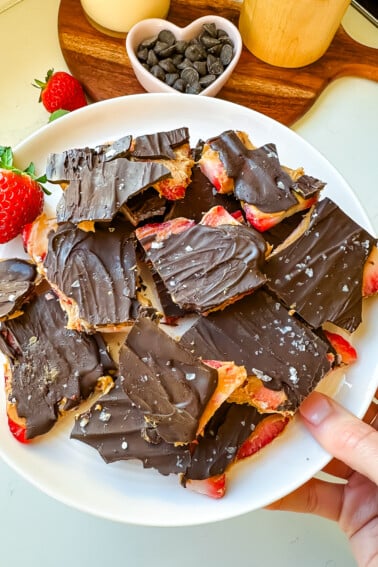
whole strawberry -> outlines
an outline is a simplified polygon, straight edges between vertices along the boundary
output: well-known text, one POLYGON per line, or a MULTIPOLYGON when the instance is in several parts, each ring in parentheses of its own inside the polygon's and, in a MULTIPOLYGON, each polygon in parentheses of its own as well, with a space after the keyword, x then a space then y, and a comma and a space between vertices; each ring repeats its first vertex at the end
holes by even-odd
POLYGON ((42 211, 44 200, 44 190, 39 183, 45 181, 45 176, 36 180, 34 165, 31 163, 26 170, 22 171, 13 166, 13 153, 10 147, 6 147, 0 146, 0 243, 5 243, 11 240, 21 233, 23 228, 26 224, 31 223, 42 211))
POLYGON ((79 81, 70 74, 63 71, 54 72, 51 68, 47 74, 44 82, 36 79, 34 86, 41 89, 39 102, 42 102, 47 111, 50 113, 56 112, 58 110, 73 111, 88 104, 82 87, 79 81))

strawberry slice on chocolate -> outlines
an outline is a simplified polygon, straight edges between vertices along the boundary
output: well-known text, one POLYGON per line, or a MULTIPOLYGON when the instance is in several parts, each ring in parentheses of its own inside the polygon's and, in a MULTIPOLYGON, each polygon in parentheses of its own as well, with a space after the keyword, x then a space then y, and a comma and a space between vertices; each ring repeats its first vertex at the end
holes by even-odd
POLYGON ((294 170, 281 167, 275 144, 267 144, 259 148, 254 148, 245 133, 229 130, 216 137, 209 139, 204 146, 203 152, 199 163, 202 171, 221 193, 228 193, 233 191, 235 197, 241 201, 247 221, 258 230, 262 232, 271 228, 280 222, 285 218, 308 208, 318 200, 319 192, 326 184, 310 176, 305 175, 302 169, 294 170))
POLYGON ((374 263, 369 260, 376 252, 376 239, 347 215, 341 208, 328 198, 324 198, 312 208, 293 235, 276 248, 266 263, 266 272, 269 278, 267 286, 289 309, 294 311, 316 330, 328 321, 349 332, 355 331, 361 323, 361 317, 363 290, 367 285, 364 280, 370 269, 374 273, 374 263))
POLYGON ((20 438, 20 431, 25 430, 21 440, 29 440, 48 432, 60 418, 69 410, 76 407, 97 390, 104 391, 113 380, 108 373, 114 371, 115 365, 107 353, 106 347, 100 335, 85 335, 66 329, 66 317, 56 296, 51 290, 36 297, 25 306, 23 316, 0 323, 0 347, 7 360, 5 372, 6 377, 7 409, 11 431, 17 431, 17 438, 20 438))

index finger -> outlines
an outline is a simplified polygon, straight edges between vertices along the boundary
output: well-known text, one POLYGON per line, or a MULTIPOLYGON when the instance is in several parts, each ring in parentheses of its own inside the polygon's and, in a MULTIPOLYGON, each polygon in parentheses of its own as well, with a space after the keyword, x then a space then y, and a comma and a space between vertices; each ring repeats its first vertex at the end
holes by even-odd
MULTIPOLYGON (((318 392, 313 392, 301 405, 300 412, 304 422, 318 442, 331 454, 378 485, 378 433, 374 427, 363 422, 344 409, 336 402, 330 398, 318 392)), ((378 427, 378 419, 375 419, 374 425, 378 427)))

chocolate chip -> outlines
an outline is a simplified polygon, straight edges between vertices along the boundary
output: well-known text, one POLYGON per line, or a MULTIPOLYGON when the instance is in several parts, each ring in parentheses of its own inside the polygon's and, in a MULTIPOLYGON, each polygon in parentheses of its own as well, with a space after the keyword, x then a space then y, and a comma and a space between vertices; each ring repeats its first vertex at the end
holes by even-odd
POLYGON ((164 29, 160 31, 158 35, 143 40, 136 49, 137 58, 146 69, 153 75, 178 91, 198 94, 216 80, 230 63, 234 55, 233 42, 225 31, 217 28, 214 22, 203 25, 198 35, 188 41, 178 40, 170 30, 164 29))

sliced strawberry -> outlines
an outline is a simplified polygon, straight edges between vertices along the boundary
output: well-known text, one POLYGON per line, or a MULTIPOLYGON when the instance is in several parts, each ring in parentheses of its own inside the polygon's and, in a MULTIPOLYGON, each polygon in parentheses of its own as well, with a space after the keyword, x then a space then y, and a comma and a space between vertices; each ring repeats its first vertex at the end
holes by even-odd
POLYGON ((154 223, 148 224, 136 229, 135 233, 138 239, 142 244, 145 251, 148 251, 155 241, 155 247, 157 243, 162 242, 168 238, 173 234, 178 234, 195 225, 195 221, 187 219, 183 217, 179 217, 162 223, 154 223))
POLYGON ((205 144, 203 155, 199 161, 199 164, 201 171, 209 180, 214 186, 218 193, 229 193, 233 191, 234 185, 233 179, 229 177, 219 157, 218 153, 205 144))
POLYGON ((184 198, 186 190, 187 185, 178 185, 173 182, 171 178, 168 178, 161 181, 154 186, 161 196, 169 200, 176 200, 184 198))
POLYGON ((364 266, 363 279, 362 292, 363 298, 374 294, 378 292, 378 249, 376 245, 372 250, 364 266))
POLYGON ((284 405, 287 400, 286 393, 282 390, 274 390, 267 388, 261 380, 255 376, 248 376, 247 380, 231 394, 228 401, 238 403, 247 403, 254 406, 263 413, 274 412, 284 405))
POLYGON ((217 369, 218 375, 218 382, 216 387, 200 418, 196 435, 202 435, 206 425, 219 407, 227 400, 234 390, 240 386, 247 378, 245 367, 237 366, 232 362, 225 362, 210 360, 204 360, 203 363, 213 368, 217 369))
POLYGON ((223 207, 218 205, 213 207, 208 211, 204 214, 200 222, 201 225, 216 227, 227 224, 230 225, 238 225, 241 223, 223 207))
POLYGON ((254 454, 267 445, 281 433, 286 427, 290 420, 288 417, 280 414, 272 414, 261 421, 256 427, 249 437, 240 448, 237 454, 236 460, 241 460, 254 454))
POLYGON ((340 335, 329 331, 324 331, 325 335, 332 346, 340 357, 343 364, 351 364, 357 360, 357 352, 355 348, 349 343, 349 341, 340 335))
POLYGON ((226 477, 225 473, 223 473, 206 479, 200 480, 189 480, 185 481, 185 487, 194 492, 198 493, 203 494, 212 498, 219 499, 223 497, 225 493, 226 489, 226 477))
POLYGON ((14 421, 8 416, 8 423, 9 429, 13 436, 21 443, 26 444, 30 443, 30 441, 26 436, 27 431, 25 426, 18 424, 14 421))
POLYGON ((304 199, 297 194, 298 203, 289 209, 275 213, 266 213, 260 210, 256 207, 250 204, 243 202, 243 209, 247 220, 257 231, 263 232, 270 229, 275 226, 285 218, 293 215, 298 212, 308 209, 318 201, 318 194, 307 199, 304 199))

